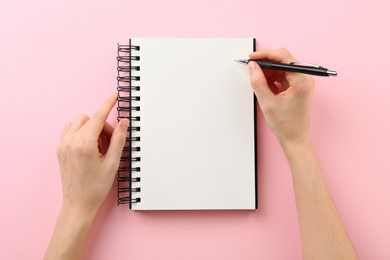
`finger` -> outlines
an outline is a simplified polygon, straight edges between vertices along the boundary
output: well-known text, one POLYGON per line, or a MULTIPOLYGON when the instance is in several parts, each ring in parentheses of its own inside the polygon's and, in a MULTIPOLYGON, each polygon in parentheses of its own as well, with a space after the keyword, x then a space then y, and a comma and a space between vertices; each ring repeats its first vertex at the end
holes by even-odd
POLYGON ((129 126, 129 120, 127 119, 122 119, 117 125, 114 130, 113 134, 112 134, 109 147, 105 156, 105 162, 109 164, 110 166, 111 167, 116 168, 119 166, 120 158, 122 154, 122 151, 126 141, 127 131, 127 130, 129 126))
POLYGON ((270 100, 275 97, 274 96, 269 87, 266 79, 263 72, 257 63, 253 62, 249 62, 248 66, 249 68, 250 80, 252 88, 257 97, 259 101, 259 103, 261 103, 265 100, 270 100))
MULTIPOLYGON (((250 56, 251 59, 263 59, 270 60, 281 63, 289 63, 296 60, 289 52, 289 51, 283 48, 279 49, 267 49, 261 50, 257 52, 251 53, 250 56)), ((304 84, 296 84, 299 82, 303 81, 306 76, 302 74, 298 73, 288 72, 283 72, 282 76, 283 74, 284 79, 280 81, 278 79, 278 81, 282 83, 282 86, 284 91, 293 86, 296 87, 300 87, 300 85, 304 86, 304 84)))
POLYGON ((288 63, 294 61, 296 61, 295 57, 293 57, 287 49, 282 48, 280 49, 265 49, 254 52, 249 55, 250 59, 264 59, 282 63, 288 63))
POLYGON ((71 123, 67 123, 64 127, 64 128, 61 135, 61 139, 66 135, 71 125, 71 123))
POLYGON ((76 119, 71 125, 68 131, 69 134, 77 132, 89 119, 89 117, 85 114, 81 114, 81 115, 76 118, 76 119))
POLYGON ((110 141, 110 137, 102 134, 99 138, 98 141, 98 147, 100 156, 98 157, 101 157, 106 154, 107 151, 109 146, 110 141))
POLYGON ((84 126, 86 131, 94 138, 97 139, 100 135, 106 123, 107 118, 111 110, 115 104, 117 99, 117 95, 115 92, 115 94, 105 101, 105 102, 101 107, 91 118, 84 126))
POLYGON ((111 136, 114 130, 112 126, 106 122, 104 126, 101 134, 99 137, 98 142, 98 146, 99 150, 102 155, 106 154, 110 141, 111 136))
POLYGON ((107 122, 105 122, 102 132, 103 135, 107 137, 110 137, 112 134, 114 130, 114 128, 107 122))

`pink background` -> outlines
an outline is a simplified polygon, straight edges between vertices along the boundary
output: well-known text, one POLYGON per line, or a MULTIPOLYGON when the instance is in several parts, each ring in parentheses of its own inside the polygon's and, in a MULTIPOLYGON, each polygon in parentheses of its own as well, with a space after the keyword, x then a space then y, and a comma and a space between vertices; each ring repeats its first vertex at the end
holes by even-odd
MULTIPOLYGON (((388 157, 390 149, 390 116, 388 73, 390 37, 389 1, 382 0, 370 4, 366 1, 261 0, 189 1, 172 0, 168 1, 12 1, 3 0, 0 5, 0 117, 2 121, 0 139, 0 259, 41 259, 46 249, 62 199, 60 179, 55 152, 63 126, 83 112, 91 115, 109 95, 116 90, 116 42, 126 42, 128 37, 257 37, 259 48, 287 47, 299 60, 317 63, 339 71, 338 78, 318 78, 314 96, 312 130, 315 147, 327 182, 344 223, 361 259, 390 259, 389 241, 390 233, 390 166, 388 157)), ((263 116, 259 114, 259 210, 252 212, 131 212, 125 207, 116 207, 116 194, 112 192, 100 212, 88 240, 86 256, 90 259, 301 259, 299 232, 291 179, 288 166, 276 140, 266 125, 263 116)), ((115 125, 116 115, 114 111, 108 120, 115 125)))

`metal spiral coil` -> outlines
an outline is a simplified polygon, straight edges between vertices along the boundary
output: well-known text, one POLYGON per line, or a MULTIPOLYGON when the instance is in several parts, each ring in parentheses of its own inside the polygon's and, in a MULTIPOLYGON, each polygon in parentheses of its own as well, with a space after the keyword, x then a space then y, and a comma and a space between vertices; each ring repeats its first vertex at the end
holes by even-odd
POLYGON ((140 91, 140 86, 134 84, 142 79, 137 75, 133 75, 133 72, 140 72, 140 66, 131 63, 134 61, 139 61, 140 57, 136 52, 140 50, 140 46, 131 45, 131 39, 128 45, 118 45, 117 66, 118 75, 117 76, 117 89, 118 93, 117 108, 118 113, 117 120, 128 119, 131 123, 128 129, 128 133, 117 173, 117 180, 118 184, 117 188, 118 196, 117 204, 129 204, 130 209, 132 204, 141 202, 141 198, 134 194, 141 192, 141 188, 133 185, 141 182, 141 177, 137 177, 133 176, 133 173, 140 173, 141 167, 133 164, 141 161, 141 157, 137 154, 141 151, 141 147, 134 144, 141 141, 141 137, 132 135, 141 131, 141 127, 133 124, 141 121, 141 117, 136 114, 141 108, 136 103, 140 101, 141 97, 135 93, 140 91))

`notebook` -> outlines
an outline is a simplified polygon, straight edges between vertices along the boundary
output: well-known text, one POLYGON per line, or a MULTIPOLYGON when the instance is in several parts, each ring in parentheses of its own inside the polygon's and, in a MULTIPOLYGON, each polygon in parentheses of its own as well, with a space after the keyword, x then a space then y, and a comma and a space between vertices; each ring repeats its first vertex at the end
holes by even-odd
POLYGON ((131 210, 252 210, 257 208, 256 133, 256 120, 255 99, 250 87, 247 67, 233 60, 248 57, 249 53, 255 50, 255 39, 251 38, 132 38, 127 45, 118 45, 118 120, 128 117, 131 123, 117 176, 118 182, 118 204, 128 204, 131 210))

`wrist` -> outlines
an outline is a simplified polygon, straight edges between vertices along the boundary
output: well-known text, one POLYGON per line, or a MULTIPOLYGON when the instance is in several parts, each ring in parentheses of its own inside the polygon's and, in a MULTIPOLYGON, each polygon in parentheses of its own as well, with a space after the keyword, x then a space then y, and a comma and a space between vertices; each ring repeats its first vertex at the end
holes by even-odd
POLYGON ((60 216, 66 216, 66 218, 75 219, 81 223, 88 225, 90 225, 93 221, 97 213, 97 209, 93 209, 81 206, 82 205, 77 205, 70 203, 64 201, 63 205, 60 212, 60 216))
POLYGON ((291 140, 279 140, 281 146, 285 155, 288 160, 293 156, 299 154, 303 152, 309 152, 313 150, 311 139, 309 135, 306 136, 299 139, 291 140))
POLYGON ((93 222, 96 213, 91 211, 86 211, 71 204, 64 203, 58 215, 55 228, 52 239, 45 257, 45 259, 82 259, 84 244, 89 230, 93 222))

